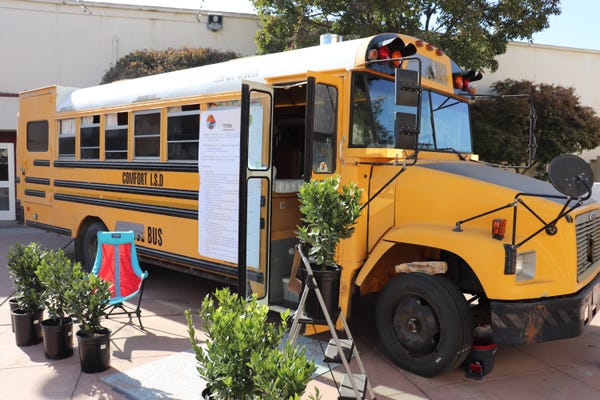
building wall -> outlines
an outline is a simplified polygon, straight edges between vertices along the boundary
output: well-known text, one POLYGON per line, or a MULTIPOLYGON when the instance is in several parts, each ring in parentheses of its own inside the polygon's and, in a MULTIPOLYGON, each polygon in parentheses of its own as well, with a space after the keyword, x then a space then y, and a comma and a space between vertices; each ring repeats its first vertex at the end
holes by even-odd
MULTIPOLYGON (((582 105, 592 107, 600 117, 600 57, 600 50, 591 50, 543 45, 525 43, 511 42, 507 48, 507 52, 497 57, 499 64, 498 70, 493 73, 487 72, 481 81, 476 83, 479 93, 487 93, 491 84, 496 81, 507 79, 520 80, 528 80, 538 83, 554 84, 566 87, 573 87, 580 99, 582 105)), ((600 148, 595 150, 582 152, 581 156, 588 161, 595 160, 600 154, 600 148)), ((600 169, 596 174, 600 178, 600 169)))
POLYGON ((146 49, 156 50, 186 46, 237 52, 242 55, 256 54, 254 39, 258 23, 257 15, 246 14, 213 12, 223 16, 223 29, 216 31, 208 30, 208 9, 199 16, 197 11, 169 8, 128 6, 104 3, 79 3, 74 0, 1 0, 0 5, 0 66, 0 130, 16 130, 17 98, 10 96, 21 91, 53 84, 78 87, 84 87, 98 84, 104 74, 118 59, 134 50, 146 49))

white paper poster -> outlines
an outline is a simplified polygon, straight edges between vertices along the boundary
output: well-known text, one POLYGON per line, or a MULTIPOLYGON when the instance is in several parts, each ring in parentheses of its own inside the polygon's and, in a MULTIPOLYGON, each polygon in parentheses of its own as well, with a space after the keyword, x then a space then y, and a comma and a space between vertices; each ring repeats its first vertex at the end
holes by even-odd
POLYGON ((200 117, 199 148, 198 156, 199 180, 198 239, 198 250, 200 255, 237 264, 238 236, 239 169, 240 141, 240 123, 241 115, 239 106, 238 107, 216 108, 201 112, 200 117))

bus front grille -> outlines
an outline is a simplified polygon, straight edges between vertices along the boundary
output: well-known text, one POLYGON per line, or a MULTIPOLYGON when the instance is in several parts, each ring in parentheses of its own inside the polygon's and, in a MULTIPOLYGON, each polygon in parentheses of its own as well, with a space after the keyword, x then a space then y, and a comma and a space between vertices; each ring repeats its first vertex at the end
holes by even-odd
POLYGON ((576 226, 577 254, 577 276, 579 282, 587 275, 587 272, 593 270, 596 265, 600 262, 600 211, 597 210, 579 215, 575 218, 576 226))

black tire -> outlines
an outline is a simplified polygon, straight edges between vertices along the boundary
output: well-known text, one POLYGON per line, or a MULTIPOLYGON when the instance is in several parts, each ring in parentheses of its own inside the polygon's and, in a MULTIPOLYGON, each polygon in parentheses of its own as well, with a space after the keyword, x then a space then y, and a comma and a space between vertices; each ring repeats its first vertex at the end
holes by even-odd
POLYGON ((107 231, 106 226, 102 223, 97 221, 88 224, 79 236, 75 239, 75 252, 76 258, 81 264, 83 270, 87 272, 91 272, 95 261, 97 246, 97 232, 102 231, 107 231))
POLYGON ((397 365, 406 370, 422 376, 434 376, 457 368, 468 356, 473 340, 473 324, 469 307, 462 294, 454 284, 444 276, 438 275, 433 276, 422 273, 410 273, 397 275, 388 283, 380 294, 377 302, 376 321, 379 338, 387 354, 397 365))

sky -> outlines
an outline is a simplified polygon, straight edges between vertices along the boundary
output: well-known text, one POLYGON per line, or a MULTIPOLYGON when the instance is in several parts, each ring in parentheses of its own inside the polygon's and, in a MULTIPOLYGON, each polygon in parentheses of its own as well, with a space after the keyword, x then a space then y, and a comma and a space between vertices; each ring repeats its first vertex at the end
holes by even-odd
MULTIPOLYGON (((533 35, 533 43, 596 50, 600 50, 600 1, 594 0, 561 0, 562 15, 550 17, 550 28, 533 35)), ((253 13, 254 10, 249 0, 94 0, 99 2, 112 3, 122 3, 140 5, 148 5, 174 7, 199 10, 232 12, 247 13, 253 13)))

